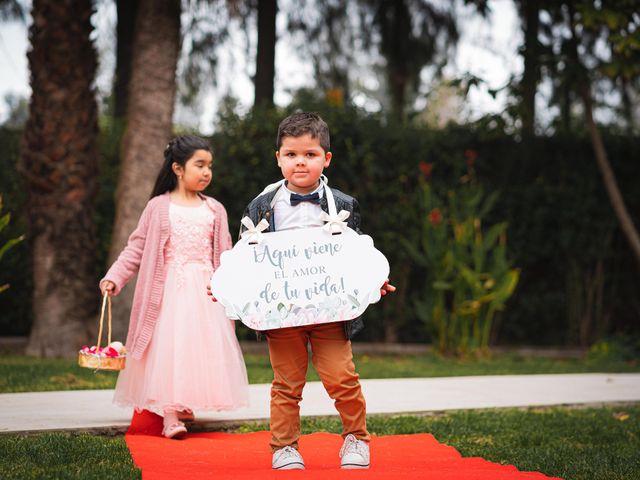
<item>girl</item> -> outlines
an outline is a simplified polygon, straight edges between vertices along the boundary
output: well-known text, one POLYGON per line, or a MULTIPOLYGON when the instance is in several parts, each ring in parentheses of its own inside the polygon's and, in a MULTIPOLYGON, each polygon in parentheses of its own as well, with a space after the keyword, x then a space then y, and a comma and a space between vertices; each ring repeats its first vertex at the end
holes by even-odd
POLYGON ((170 142, 164 152, 165 160, 157 179, 150 199, 126 246, 100 283, 102 294, 116 295, 135 273, 139 272, 134 296, 126 345, 128 353, 126 368, 121 372, 117 382, 114 403, 124 406, 132 406, 137 410, 147 409, 163 416, 163 435, 168 438, 180 438, 187 430, 179 415, 184 419, 192 417, 192 410, 227 410, 248 405, 248 383, 243 357, 236 338, 233 322, 226 318, 223 307, 208 300, 205 288, 212 273, 218 267, 221 253, 231 247, 226 211, 221 203, 200 193, 212 182, 212 151, 206 140, 193 136, 180 136, 170 142))

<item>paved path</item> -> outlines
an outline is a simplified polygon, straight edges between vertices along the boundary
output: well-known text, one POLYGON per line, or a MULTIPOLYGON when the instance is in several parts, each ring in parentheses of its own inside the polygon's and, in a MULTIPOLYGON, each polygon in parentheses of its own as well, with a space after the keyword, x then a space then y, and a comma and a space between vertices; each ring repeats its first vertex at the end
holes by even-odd
MULTIPOLYGON (((466 409, 537 406, 593 404, 624 402, 640 402, 640 374, 596 374, 506 375, 433 378, 361 380, 369 414, 414 413, 466 409)), ((115 406, 110 402, 114 393, 110 390, 85 390, 32 393, 0 394, 0 432, 14 432, 60 430, 100 430, 125 431, 133 411, 115 406)), ((196 412, 196 428, 218 428, 225 424, 248 420, 264 420, 269 418, 269 384, 250 385, 250 407, 230 412, 196 412)), ((332 403, 319 382, 309 382, 305 388, 300 413, 304 416, 337 415, 332 403)))

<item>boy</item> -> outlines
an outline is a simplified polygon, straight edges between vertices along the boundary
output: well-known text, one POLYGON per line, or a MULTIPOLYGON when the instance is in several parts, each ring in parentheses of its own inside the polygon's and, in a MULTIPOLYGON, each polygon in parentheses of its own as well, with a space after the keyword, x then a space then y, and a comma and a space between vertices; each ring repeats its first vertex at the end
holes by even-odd
MULTIPOLYGON (((273 452, 272 469, 304 469, 304 461, 298 450, 300 431, 299 404, 305 382, 308 364, 307 345, 311 344, 312 362, 329 396, 333 399, 342 421, 344 443, 340 452, 341 468, 369 468, 369 445, 370 435, 366 428, 365 403, 353 362, 350 338, 363 327, 360 318, 350 321, 268 330, 266 334, 274 377, 271 390, 270 424, 272 436, 270 444, 273 452)), ((249 204, 243 216, 249 216, 255 225, 262 219, 269 221, 269 231, 322 226, 321 211, 329 212, 322 177, 323 169, 329 166, 332 158, 328 126, 316 113, 294 113, 282 121, 278 128, 276 158, 284 179, 284 184, 269 187, 249 204)), ((348 226, 360 234, 360 215, 358 202, 353 198, 332 188, 337 211, 345 210, 349 211, 348 226)), ((396 289, 387 280, 381 289, 382 296, 396 289)))

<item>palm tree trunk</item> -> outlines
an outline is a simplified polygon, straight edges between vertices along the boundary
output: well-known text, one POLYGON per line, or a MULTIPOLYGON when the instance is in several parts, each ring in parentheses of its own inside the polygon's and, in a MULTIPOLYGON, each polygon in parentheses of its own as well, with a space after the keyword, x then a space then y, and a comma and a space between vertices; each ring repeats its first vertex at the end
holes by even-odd
POLYGON ((34 0, 32 10, 33 21, 29 32, 31 48, 28 54, 32 92, 28 121, 25 128, 20 169, 26 179, 34 280, 33 301, 33 323, 26 354, 49 357, 74 356, 88 338, 89 326, 98 325, 94 317, 100 298, 96 283, 95 249, 97 244, 93 215, 98 161, 97 140, 98 134, 97 107, 93 85, 97 63, 95 50, 90 39, 93 9, 91 0, 34 0))
MULTIPOLYGON (((163 151, 172 133, 172 121, 176 91, 176 70, 180 47, 180 0, 140 0, 133 50, 133 59, 127 118, 127 126, 122 140, 120 173, 116 193, 116 211, 108 263, 113 262, 126 244, 129 235, 134 229, 151 192, 155 179, 163 160, 163 151)), ((114 321, 114 336, 124 339, 128 323, 134 286, 132 281, 113 303, 114 321)))

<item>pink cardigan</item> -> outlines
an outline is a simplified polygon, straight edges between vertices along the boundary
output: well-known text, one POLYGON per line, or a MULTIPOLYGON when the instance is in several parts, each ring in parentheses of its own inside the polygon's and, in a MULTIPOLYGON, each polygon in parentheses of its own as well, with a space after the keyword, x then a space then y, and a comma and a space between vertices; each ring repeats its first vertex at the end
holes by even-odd
MULTIPOLYGON (((136 359, 140 359, 149 343, 158 317, 161 304, 166 273, 164 258, 164 249, 170 233, 169 211, 170 197, 168 192, 150 199, 139 220, 137 227, 130 236, 126 246, 100 283, 108 280, 115 284, 114 294, 117 295, 135 273, 139 273, 134 295, 126 344, 129 355, 136 359)), ((231 248, 232 244, 228 226, 227 214, 223 205, 214 198, 201 196, 214 213, 213 262, 214 271, 219 266, 221 253, 231 248)), ((202 294, 206 295, 204 285, 202 294)))

